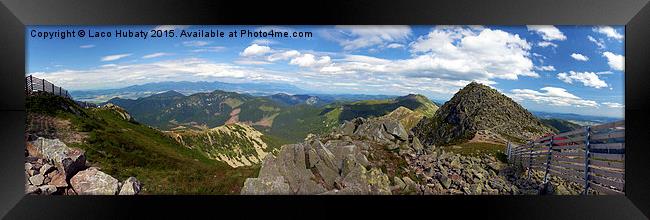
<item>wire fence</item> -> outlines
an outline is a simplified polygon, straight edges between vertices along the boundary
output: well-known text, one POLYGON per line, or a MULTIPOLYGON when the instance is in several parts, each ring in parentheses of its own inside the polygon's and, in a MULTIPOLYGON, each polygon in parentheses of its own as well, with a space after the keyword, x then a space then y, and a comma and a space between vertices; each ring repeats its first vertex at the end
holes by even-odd
POLYGON ((44 79, 38 78, 30 75, 25 78, 25 91, 27 95, 32 94, 36 92, 45 92, 60 96, 74 101, 81 107, 86 108, 97 107, 96 104, 74 100, 67 90, 48 81, 44 79))

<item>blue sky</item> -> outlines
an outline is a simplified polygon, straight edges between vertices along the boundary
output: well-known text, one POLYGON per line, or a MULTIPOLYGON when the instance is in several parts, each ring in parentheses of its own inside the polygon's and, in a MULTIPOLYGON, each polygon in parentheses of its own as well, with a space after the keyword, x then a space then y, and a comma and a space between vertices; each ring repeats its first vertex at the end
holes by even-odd
POLYGON ((618 26, 103 26, 99 27, 69 26, 32 26, 27 29, 27 74, 44 78, 69 90, 83 90, 115 88, 151 82, 172 81, 273 82, 287 83, 312 91, 328 93, 351 93, 401 95, 418 92, 436 100, 446 100, 472 80, 487 84, 512 98, 530 110, 616 117, 623 117, 624 101, 624 26, 618 26), (134 31, 175 30, 175 38, 88 38, 44 39, 31 36, 32 31, 83 30, 112 32, 129 29, 134 31), (209 30, 225 32, 242 30, 263 31, 311 32, 313 37, 301 38, 242 37, 210 38, 178 38, 180 31, 209 30))

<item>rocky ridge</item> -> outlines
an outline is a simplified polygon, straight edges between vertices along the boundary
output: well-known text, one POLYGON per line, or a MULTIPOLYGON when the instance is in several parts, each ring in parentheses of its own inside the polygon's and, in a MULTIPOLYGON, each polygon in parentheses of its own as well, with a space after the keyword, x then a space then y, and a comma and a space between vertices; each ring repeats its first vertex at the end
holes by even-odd
POLYGON ((122 183, 113 177, 101 171, 96 167, 88 167, 84 151, 80 149, 67 147, 64 143, 57 139, 49 139, 30 135, 26 144, 25 161, 25 194, 56 195, 133 195, 140 193, 141 183, 134 177, 130 177, 122 183))
POLYGON ((168 131, 166 133, 176 140, 180 144, 188 148, 200 150, 208 155, 212 159, 224 162, 234 168, 244 166, 249 166, 260 163, 264 157, 268 154, 269 148, 262 138, 263 134, 254 128, 246 124, 240 123, 235 123, 209 129, 199 130, 192 130, 192 129, 168 131))

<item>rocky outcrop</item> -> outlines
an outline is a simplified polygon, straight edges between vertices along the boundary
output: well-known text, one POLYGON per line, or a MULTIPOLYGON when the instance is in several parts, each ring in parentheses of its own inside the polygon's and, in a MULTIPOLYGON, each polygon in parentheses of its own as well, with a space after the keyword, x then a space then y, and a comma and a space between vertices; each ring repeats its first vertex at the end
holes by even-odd
POLYGON ((553 131, 546 126, 523 107, 508 97, 489 87, 478 83, 472 82, 455 94, 451 99, 438 109, 433 117, 423 119, 412 129, 424 144, 429 144, 444 145, 457 144, 472 139, 479 130, 488 130, 500 135, 509 141, 520 142, 536 138, 553 131))
POLYGON ((111 103, 108 103, 100 107, 103 109, 111 110, 118 115, 124 120, 127 121, 134 121, 134 120, 128 112, 123 108, 119 106, 115 105, 111 103))
POLYGON ((87 167, 84 151, 80 149, 67 147, 64 143, 57 139, 50 139, 31 136, 26 144, 25 175, 25 186, 26 194, 57 195, 115 195, 119 193, 121 195, 134 195, 139 193, 141 188, 140 183, 135 177, 129 177, 122 185, 118 180, 94 167, 87 167))
POLYGON ((242 194, 321 194, 325 195, 340 194, 392 194, 390 176, 381 169, 393 174, 399 165, 393 161, 381 160, 382 155, 389 154, 394 155, 396 159, 398 153, 405 154, 415 152, 414 143, 419 143, 415 137, 404 129, 401 123, 397 120, 385 118, 369 120, 360 118, 346 122, 333 132, 324 136, 311 136, 301 143, 282 146, 277 155, 268 155, 264 160, 257 178, 250 178, 246 180, 241 191, 242 194))

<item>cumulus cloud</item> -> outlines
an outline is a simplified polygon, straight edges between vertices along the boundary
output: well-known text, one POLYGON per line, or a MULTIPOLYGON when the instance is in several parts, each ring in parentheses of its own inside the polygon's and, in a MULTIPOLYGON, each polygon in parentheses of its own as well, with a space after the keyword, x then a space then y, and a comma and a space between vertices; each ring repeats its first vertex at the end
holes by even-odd
POLYGON ((587 61, 590 59, 586 56, 578 53, 572 53, 570 56, 574 59, 580 61, 587 61))
POLYGON ((540 41, 542 42, 538 42, 537 45, 540 47, 550 47, 548 46, 554 47, 558 47, 558 45, 554 43, 547 41, 540 41))
POLYGON ((571 71, 568 73, 559 73, 556 77, 566 83, 572 84, 574 81, 582 83, 585 86, 596 88, 603 88, 608 86, 606 82, 600 79, 597 73, 591 72, 577 72, 571 71))
POLYGON ((622 108, 626 107, 622 104, 613 102, 602 102, 604 103, 600 103, 610 108, 622 108))
POLYGON ((533 64, 530 58, 530 51, 531 47, 528 42, 518 36, 499 30, 494 30, 486 28, 480 31, 459 27, 445 27, 435 27, 429 34, 416 39, 410 46, 411 51, 416 56, 412 59, 396 61, 396 68, 423 76, 450 78, 459 78, 469 80, 483 80, 497 78, 514 80, 521 76, 539 77, 533 70, 533 64))
POLYGON ((620 41, 621 40, 625 37, 622 34, 618 33, 618 31, 610 26, 597 26, 599 27, 594 27, 593 30, 595 32, 603 34, 609 38, 612 38, 620 41))
POLYGON ((615 70, 624 71, 624 59, 625 59, 623 55, 613 54, 615 53, 610 52, 606 51, 608 52, 603 52, 602 55, 607 58, 610 68, 615 70))
POLYGON ((244 49, 244 51, 240 53, 240 55, 245 56, 257 56, 266 54, 271 52, 271 48, 267 46, 261 46, 257 44, 253 44, 248 47, 244 49))
POLYGON ((161 52, 157 53, 154 53, 143 56, 142 58, 145 59, 155 58, 158 57, 171 55, 172 54, 161 52))
POLYGON ((130 54, 118 54, 105 56, 101 58, 101 61, 113 61, 126 57, 133 55, 129 53, 130 54))
POLYGON ((541 104, 545 104, 553 106, 562 106, 585 107, 597 107, 599 106, 597 102, 590 100, 586 100, 579 97, 566 91, 566 89, 555 87, 543 87, 539 91, 528 89, 515 89, 511 90, 511 94, 508 94, 510 97, 518 101, 532 101, 541 104))
POLYGON ((557 28, 551 25, 528 25, 527 28, 529 31, 533 31, 541 36, 543 40, 547 41, 551 41, 555 40, 562 41, 567 39, 567 37, 557 28))
POLYGON ((541 71, 554 71, 556 70, 554 66, 550 65, 546 66, 539 66, 534 68, 541 71))
POLYGON ((81 45, 80 48, 85 49, 91 48, 95 47, 95 45, 89 44, 87 45, 81 45))
POLYGON ((375 46, 383 46, 388 45, 406 40, 412 33, 410 26, 338 26, 332 31, 327 32, 324 36, 339 43, 343 48, 345 50, 353 50, 372 47, 375 46))
POLYGON ((293 65, 297 65, 301 67, 310 67, 323 66, 331 63, 331 58, 328 56, 322 56, 318 58, 312 54, 304 54, 299 56, 292 59, 289 63, 289 64, 293 65))
POLYGON ((600 39, 597 39, 593 37, 590 35, 587 36, 587 37, 589 41, 590 41, 597 45, 599 49, 605 49, 606 47, 604 40, 599 38, 600 39))
POLYGON ((286 60, 299 56, 301 53, 299 51, 295 50, 288 50, 290 51, 286 51, 275 53, 272 54, 267 57, 267 60, 272 62, 280 60, 286 60))

